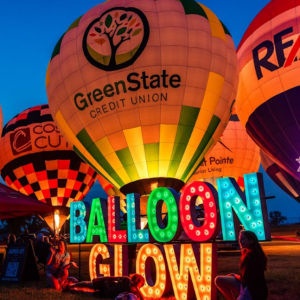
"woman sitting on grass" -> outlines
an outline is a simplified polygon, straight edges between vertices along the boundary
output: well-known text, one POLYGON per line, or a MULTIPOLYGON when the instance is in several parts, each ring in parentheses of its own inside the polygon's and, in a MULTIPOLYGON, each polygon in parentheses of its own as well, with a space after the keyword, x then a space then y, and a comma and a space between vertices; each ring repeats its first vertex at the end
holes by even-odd
POLYGON ((50 252, 48 256, 46 261, 47 265, 47 281, 51 288, 54 288, 59 291, 63 291, 61 287, 64 282, 67 278, 68 276, 68 272, 67 268, 71 267, 70 266, 70 256, 67 250, 66 242, 63 240, 59 240, 58 244, 58 248, 57 250, 52 247, 50 248, 50 252))
POLYGON ((238 300, 266 300, 268 295, 268 290, 264 274, 267 269, 267 258, 258 241, 257 237, 253 231, 241 231, 239 237, 239 242, 241 250, 241 254, 240 267, 241 275, 239 275, 232 273, 228 275, 215 277, 215 283, 221 293, 225 296, 227 300, 236 300, 234 293, 239 295, 238 300))
POLYGON ((114 276, 96 278, 92 281, 85 281, 74 284, 70 286, 70 292, 79 292, 83 291, 79 288, 87 288, 95 290, 95 295, 96 295, 102 298, 115 299, 119 294, 124 293, 131 293, 135 295, 138 300, 144 300, 144 298, 140 290, 140 289, 145 283, 144 277, 138 274, 131 274, 128 278, 127 276, 119 277, 112 277, 114 276))

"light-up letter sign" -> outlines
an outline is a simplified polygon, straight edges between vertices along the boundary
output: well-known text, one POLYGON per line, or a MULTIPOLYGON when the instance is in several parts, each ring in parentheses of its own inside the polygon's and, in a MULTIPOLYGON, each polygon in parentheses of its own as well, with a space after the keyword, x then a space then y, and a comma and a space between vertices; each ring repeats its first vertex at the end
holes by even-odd
POLYGON ((189 238, 195 241, 202 242, 215 238, 219 234, 220 228, 216 225, 218 224, 217 203, 218 195, 217 197, 217 192, 214 187, 210 184, 199 181, 194 181, 184 187, 180 199, 180 216, 182 225, 185 232, 189 238), (205 215, 205 219, 202 227, 198 221, 195 209, 195 203, 198 197, 201 197, 203 203, 205 215))
POLYGON ((127 230, 120 230, 120 198, 116 196, 112 196, 108 197, 108 242, 111 243, 111 242, 116 243, 126 243, 127 241, 127 230))
POLYGON ((89 266, 90 278, 91 282, 94 278, 100 277, 100 275, 107 276, 111 276, 112 274, 113 266, 110 264, 102 264, 103 259, 106 259, 111 257, 113 252, 113 248, 111 246, 103 244, 95 244, 91 250, 89 258, 89 266))
POLYGON ((148 229, 142 230, 140 228, 140 195, 138 194, 127 194, 127 218, 128 234, 127 232, 128 238, 128 242, 131 243, 145 243, 149 242, 149 233, 148 229))
POLYGON ((209 300, 216 299, 216 286, 212 283, 217 274, 216 261, 217 263, 217 244, 201 244, 201 257, 197 245, 185 244, 181 244, 180 251, 180 258, 178 256, 179 254, 179 247, 172 245, 164 245, 168 266, 170 273, 173 288, 176 299, 181 300, 195 299, 192 293, 192 289, 188 287, 189 277, 190 273, 195 294, 197 300, 209 300), (178 259, 181 260, 177 263, 178 259))
POLYGON ((137 273, 142 275, 145 278, 146 282, 145 286, 141 288, 141 291, 145 297, 160 298, 169 291, 170 287, 170 283, 165 264, 163 253, 163 249, 155 245, 151 244, 146 244, 141 247, 138 253, 136 263, 136 269, 137 273), (153 282, 151 272, 151 259, 154 261, 156 274, 155 277, 157 281, 153 282))
POLYGON ((70 223, 70 242, 73 243, 83 243, 87 235, 87 226, 84 220, 84 219, 86 215, 86 207, 84 203, 85 202, 79 201, 77 202, 71 202, 70 207, 70 216, 71 214, 70 223), (78 227, 80 230, 77 234, 76 230, 78 227), (79 215, 77 217, 76 215, 78 211, 79 215))
POLYGON ((267 213, 264 190, 262 176, 260 173, 244 174, 245 190, 245 195, 241 190, 233 178, 222 178, 217 180, 219 195, 219 201, 221 220, 223 235, 223 240, 237 240, 238 232, 234 223, 233 212, 234 211, 246 230, 250 230, 256 233, 258 240, 263 240, 270 239, 270 233, 267 213))
POLYGON ((147 207, 147 212, 149 228, 152 235, 155 240, 159 242, 168 242, 179 237, 182 231, 179 221, 179 214, 178 210, 179 202, 179 198, 178 193, 172 189, 163 187, 159 187, 152 191, 149 197, 147 207), (168 216, 167 217, 168 223, 166 228, 163 222, 161 212, 163 203, 165 203, 167 207, 168 216))
POLYGON ((119 245, 115 244, 114 247, 114 276, 127 276, 129 275, 128 264, 128 246, 126 245, 119 245))
POLYGON ((97 198, 99 199, 93 199, 90 216, 88 229, 86 241, 88 243, 92 243, 93 241, 93 237, 95 236, 99 236, 101 242, 107 242, 108 240, 107 236, 105 223, 107 222, 107 210, 106 206, 105 201, 104 199, 101 199, 97 198))

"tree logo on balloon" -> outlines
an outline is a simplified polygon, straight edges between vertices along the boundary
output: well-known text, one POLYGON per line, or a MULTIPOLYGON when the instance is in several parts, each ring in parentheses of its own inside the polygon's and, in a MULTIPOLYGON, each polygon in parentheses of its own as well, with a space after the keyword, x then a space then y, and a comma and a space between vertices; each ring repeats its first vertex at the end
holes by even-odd
POLYGON ((146 47, 149 37, 149 24, 147 18, 140 10, 133 8, 116 7, 105 12, 98 18, 92 21, 87 28, 84 34, 83 41, 83 51, 85 56, 90 63, 96 67, 105 71, 112 71, 121 69, 132 65, 141 54, 146 47))

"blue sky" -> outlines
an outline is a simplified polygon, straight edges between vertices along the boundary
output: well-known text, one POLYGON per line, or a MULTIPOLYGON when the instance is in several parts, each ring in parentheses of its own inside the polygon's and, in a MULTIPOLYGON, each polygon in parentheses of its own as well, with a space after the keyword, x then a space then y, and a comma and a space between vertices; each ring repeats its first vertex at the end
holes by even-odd
MULTIPOLYGON (((29 107, 47 103, 47 98, 45 86, 45 77, 47 66, 55 44, 72 22, 91 8, 102 1, 96 0, 53 0, 49 1, 43 0, 17 0, 15 1, 0 1, 0 39, 1 43, 0 54, 0 102, 3 112, 4 124, 21 111, 29 107)), ((255 16, 269 1, 265 0, 240 1, 236 0, 202 0, 201 2, 213 11, 227 27, 231 33, 237 47, 247 27, 255 16)), ((267 200, 269 211, 279 210, 290 219, 300 217, 300 205, 277 187, 264 173, 266 196, 274 195, 277 199, 267 200)), ((104 196, 103 191, 97 182, 86 198, 104 196)))

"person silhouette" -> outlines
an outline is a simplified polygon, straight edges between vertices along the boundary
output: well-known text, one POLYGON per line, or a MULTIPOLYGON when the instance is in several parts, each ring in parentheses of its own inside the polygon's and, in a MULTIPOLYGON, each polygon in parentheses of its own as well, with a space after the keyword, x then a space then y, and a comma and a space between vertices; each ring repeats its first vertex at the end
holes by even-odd
POLYGON ((239 241, 241 252, 240 267, 241 275, 239 275, 232 273, 225 276, 217 276, 215 279, 215 283, 217 287, 227 300, 235 300, 235 294, 239 295, 237 299, 240 300, 266 300, 268 295, 268 290, 264 274, 267 269, 267 258, 259 243, 256 234, 253 232, 244 230, 240 232, 239 241))

